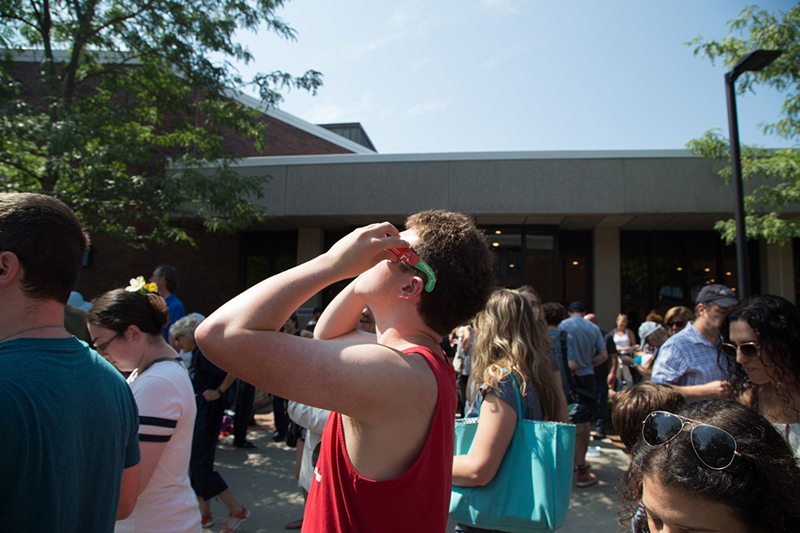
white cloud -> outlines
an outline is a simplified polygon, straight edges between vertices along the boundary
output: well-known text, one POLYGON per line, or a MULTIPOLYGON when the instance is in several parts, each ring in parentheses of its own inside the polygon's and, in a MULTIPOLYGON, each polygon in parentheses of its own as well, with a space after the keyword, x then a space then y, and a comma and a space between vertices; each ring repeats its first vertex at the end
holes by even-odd
POLYGON ((334 123, 341 122, 343 117, 345 116, 345 111, 341 106, 333 104, 331 105, 316 105, 309 110, 303 117, 306 121, 316 124, 334 123))
POLYGON ((419 104, 411 107, 406 110, 405 115, 408 117, 426 114, 445 109, 451 104, 451 100, 449 98, 442 100, 419 104))
POLYGON ((521 43, 502 50, 496 54, 490 57, 479 66, 480 69, 489 69, 501 64, 506 63, 525 52, 527 48, 524 44, 521 43))
POLYGON ((510 0, 480 0, 481 6, 486 9, 494 12, 498 12, 506 15, 511 14, 516 12, 515 8, 510 0))
POLYGON ((316 105, 303 114, 303 119, 309 122, 316 124, 357 121, 363 121, 376 107, 373 103, 373 92, 366 92, 356 101, 349 105, 328 104, 324 105, 316 105))

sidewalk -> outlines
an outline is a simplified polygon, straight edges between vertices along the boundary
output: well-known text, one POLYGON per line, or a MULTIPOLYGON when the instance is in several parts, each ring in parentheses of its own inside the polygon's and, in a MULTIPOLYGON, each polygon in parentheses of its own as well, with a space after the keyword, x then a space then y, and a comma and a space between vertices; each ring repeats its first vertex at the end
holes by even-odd
MULTIPOLYGON (((216 457, 216 469, 223 477, 236 497, 252 512, 250 518, 239 526, 236 533, 271 533, 286 532, 285 525, 302 517, 304 506, 302 494, 294 476, 295 462, 295 450, 282 443, 272 443, 272 414, 256 414, 257 426, 250 429, 247 439, 257 445, 257 449, 241 449, 233 447, 232 436, 221 438, 216 457)), ((564 533, 608 532, 612 533, 620 530, 618 519, 615 487, 627 467, 628 457, 607 439, 600 441, 592 441, 591 445, 600 447, 600 457, 588 457, 599 480, 597 484, 585 489, 573 489, 569 513, 565 525, 558 531, 564 533)), ((220 501, 212 500, 212 509, 216 524, 210 528, 204 529, 204 533, 216 533, 221 529, 227 516, 227 509, 220 501)), ((451 521, 447 532, 453 532, 454 525, 451 521)))

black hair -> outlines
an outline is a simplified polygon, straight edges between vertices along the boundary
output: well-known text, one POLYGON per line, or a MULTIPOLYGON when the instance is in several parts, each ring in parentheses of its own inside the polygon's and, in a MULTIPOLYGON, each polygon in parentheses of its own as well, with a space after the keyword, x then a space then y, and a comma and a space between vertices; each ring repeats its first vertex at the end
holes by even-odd
POLYGON ((11 252, 16 255, 22 268, 21 289, 28 298, 55 300, 65 305, 77 283, 81 267, 89 246, 89 240, 74 212, 59 200, 42 194, 22 193, 0 193, 0 252, 11 252))
MULTIPOLYGON (((720 330, 724 342, 730 342, 730 324, 737 320, 745 321, 756 333, 761 350, 769 362, 774 380, 785 384, 792 383, 800 386, 800 308, 780 296, 768 295, 757 295, 742 300, 727 316, 720 330)), ((741 396, 746 389, 751 388, 756 392, 750 396, 750 407, 757 410, 758 386, 749 382, 749 378, 741 365, 719 352, 718 357, 720 367, 728 369, 729 377, 734 389, 733 398, 741 396)), ((778 396, 791 406, 790 399, 777 390, 778 396)))
POLYGON ((152 293, 146 295, 121 289, 116 289, 105 293, 92 301, 92 306, 87 315, 87 322, 120 333, 126 331, 130 325, 136 325, 143 333, 161 336, 163 327, 169 323, 169 313, 164 299, 156 294, 152 293))
POLYGON ((156 269, 157 276, 164 277, 167 290, 171 293, 177 292, 178 286, 178 280, 179 280, 177 268, 171 265, 159 265, 156 269))
POLYGON ((619 492, 622 505, 620 516, 621 523, 628 524, 636 512, 642 497, 643 480, 645 476, 657 479, 661 484, 681 490, 691 497, 726 505, 749 531, 787 533, 795 531, 800 520, 800 471, 790 446, 767 420, 756 412, 736 402, 717 400, 705 400, 693 403, 680 411, 679 415, 692 420, 714 426, 727 432, 735 439, 741 457, 737 457, 732 467, 716 471, 705 466, 695 454, 688 427, 666 445, 651 446, 640 439, 632 452, 631 462, 619 492))

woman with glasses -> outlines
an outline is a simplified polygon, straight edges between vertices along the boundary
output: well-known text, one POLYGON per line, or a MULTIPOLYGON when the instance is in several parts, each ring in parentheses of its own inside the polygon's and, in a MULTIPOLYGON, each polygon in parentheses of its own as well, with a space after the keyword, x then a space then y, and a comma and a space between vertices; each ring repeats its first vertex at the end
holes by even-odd
POLYGON ((631 463, 620 491, 622 506, 620 517, 623 524, 631 522, 634 533, 657 532, 715 531, 729 533, 787 533, 796 531, 800 520, 800 468, 785 441, 767 420, 754 411, 734 402, 708 400, 693 403, 676 414, 660 411, 649 414, 642 427, 642 436, 632 452, 631 463))
POLYGON ((138 285, 133 283, 128 289, 111 290, 97 298, 87 316, 88 327, 95 349, 122 372, 131 372, 127 380, 137 403, 139 415, 139 442, 141 454, 138 498, 133 512, 126 520, 116 522, 115 533, 137 531, 153 533, 201 532, 201 518, 197 500, 189 482, 188 471, 196 409, 192 385, 184 366, 176 360, 177 354, 163 338, 162 329, 168 322, 168 311, 164 299, 148 289, 143 280, 138 285))
POLYGON ((745 405, 756 410, 774 424, 800 458, 800 308, 779 296, 759 295, 741 301, 728 315, 721 329, 723 341, 720 347, 721 357, 730 369, 730 380, 733 386, 733 398, 745 405))
POLYGON ((689 308, 682 306, 679 306, 669 309, 664 318, 664 326, 667 330, 669 337, 684 329, 687 324, 695 319, 694 313, 689 308))

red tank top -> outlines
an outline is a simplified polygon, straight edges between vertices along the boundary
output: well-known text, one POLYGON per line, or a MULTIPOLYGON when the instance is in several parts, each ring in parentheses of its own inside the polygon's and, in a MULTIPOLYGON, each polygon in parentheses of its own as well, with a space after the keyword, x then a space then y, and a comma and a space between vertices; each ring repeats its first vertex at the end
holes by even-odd
POLYGON ((347 454, 341 415, 335 412, 329 417, 323 433, 320 456, 312 480, 304 518, 303 531, 312 533, 329 532, 343 533, 442 532, 446 530, 451 491, 454 442, 454 423, 457 400, 455 372, 449 363, 426 348, 418 346, 404 350, 404 353, 418 353, 423 357, 435 375, 438 388, 438 398, 428 438, 420 455, 408 471, 394 479, 382 481, 369 480, 360 476, 353 467, 347 454))

